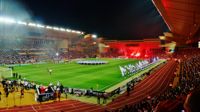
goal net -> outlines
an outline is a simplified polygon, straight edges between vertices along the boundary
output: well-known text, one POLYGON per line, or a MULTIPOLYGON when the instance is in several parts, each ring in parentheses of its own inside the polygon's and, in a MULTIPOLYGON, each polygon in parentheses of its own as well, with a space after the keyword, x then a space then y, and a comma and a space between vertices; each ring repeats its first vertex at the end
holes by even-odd
POLYGON ((12 70, 9 68, 0 67, 0 78, 5 78, 12 77, 12 70))

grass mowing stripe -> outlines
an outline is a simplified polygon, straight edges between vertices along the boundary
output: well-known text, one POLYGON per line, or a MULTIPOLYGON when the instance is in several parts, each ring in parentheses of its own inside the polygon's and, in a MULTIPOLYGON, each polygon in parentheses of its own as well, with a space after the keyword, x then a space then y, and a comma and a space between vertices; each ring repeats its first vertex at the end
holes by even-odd
POLYGON ((121 81, 126 79, 121 77, 121 74, 119 69, 119 65, 126 65, 130 63, 135 63, 139 60, 127 59, 101 59, 108 61, 108 64, 102 65, 80 65, 78 64, 74 61, 70 63, 64 64, 53 64, 49 63, 43 64, 36 64, 24 66, 16 66, 15 68, 15 72, 17 72, 27 79, 33 81, 46 85, 51 82, 55 82, 60 81, 64 86, 80 88, 90 88, 92 87, 101 90, 110 84, 121 81), (52 75, 49 75, 47 68, 49 68, 53 70, 52 75))

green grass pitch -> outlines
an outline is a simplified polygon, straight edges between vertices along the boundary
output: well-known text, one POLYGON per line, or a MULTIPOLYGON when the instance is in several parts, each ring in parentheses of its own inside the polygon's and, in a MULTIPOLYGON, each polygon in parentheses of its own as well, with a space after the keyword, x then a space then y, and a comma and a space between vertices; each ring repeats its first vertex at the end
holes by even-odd
POLYGON ((51 63, 41 64, 33 64, 21 66, 15 66, 13 72, 18 72, 16 73, 21 74, 22 78, 25 78, 30 81, 33 81, 39 84, 48 85, 51 81, 54 85, 55 84, 59 81, 66 87, 80 88, 84 89, 88 89, 92 88, 95 90, 103 91, 127 78, 122 77, 120 72, 119 65, 126 65, 130 63, 134 63, 138 62, 138 60, 130 59, 99 59, 102 60, 108 61, 108 64, 100 65, 80 65, 73 61, 69 63, 55 64, 51 63), (50 75, 47 69, 52 69, 52 74, 50 75))

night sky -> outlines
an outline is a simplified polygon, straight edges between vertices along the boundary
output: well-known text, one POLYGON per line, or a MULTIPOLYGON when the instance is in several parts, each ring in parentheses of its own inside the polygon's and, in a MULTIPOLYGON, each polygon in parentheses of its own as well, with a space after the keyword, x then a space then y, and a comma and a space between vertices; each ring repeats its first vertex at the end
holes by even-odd
POLYGON ((20 2, 26 7, 26 9, 30 11, 32 15, 32 19, 35 21, 39 21, 45 24, 50 25, 57 26, 79 30, 89 33, 97 34, 99 36, 109 39, 132 40, 146 38, 158 38, 158 36, 163 34, 164 31, 169 31, 166 25, 153 4, 151 0, 17 0, 20 2))

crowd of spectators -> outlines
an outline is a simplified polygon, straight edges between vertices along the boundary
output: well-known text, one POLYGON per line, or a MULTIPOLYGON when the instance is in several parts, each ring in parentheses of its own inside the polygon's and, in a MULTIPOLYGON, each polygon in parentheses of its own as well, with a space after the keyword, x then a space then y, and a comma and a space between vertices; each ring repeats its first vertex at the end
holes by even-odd
POLYGON ((58 56, 57 56, 55 51, 51 51, 51 53, 47 50, 33 50, 29 51, 25 50, 21 50, 5 49, 1 49, 0 52, 0 63, 1 65, 8 64, 19 64, 32 63, 42 61, 51 60, 55 60, 72 59, 81 58, 85 58, 89 55, 86 55, 86 53, 75 51, 70 51, 66 53, 62 52, 59 52, 58 56), (42 55, 35 53, 43 53, 42 55), (31 54, 32 53, 34 54, 31 54))
POLYGON ((30 58, 24 55, 20 55, 14 50, 0 50, 0 64, 13 64, 24 63, 30 58))
POLYGON ((200 51, 200 49, 198 48, 176 48, 174 54, 173 52, 173 57, 179 59, 183 60, 183 61, 189 58, 191 58, 196 55, 199 55, 200 51))
POLYGON ((96 58, 97 54, 94 53, 93 55, 93 51, 88 52, 84 52, 73 50, 71 50, 67 52, 60 52, 59 57, 61 59, 66 59, 70 60, 71 59, 86 58, 96 58))
POLYGON ((1 83, 3 86, 4 92, 7 98, 9 95, 9 93, 21 91, 19 92, 21 93, 20 97, 21 99, 24 95, 24 89, 28 89, 26 90, 33 88, 31 89, 35 88, 35 83, 24 80, 19 79, 17 80, 11 80, 5 79, 1 79, 1 83))

